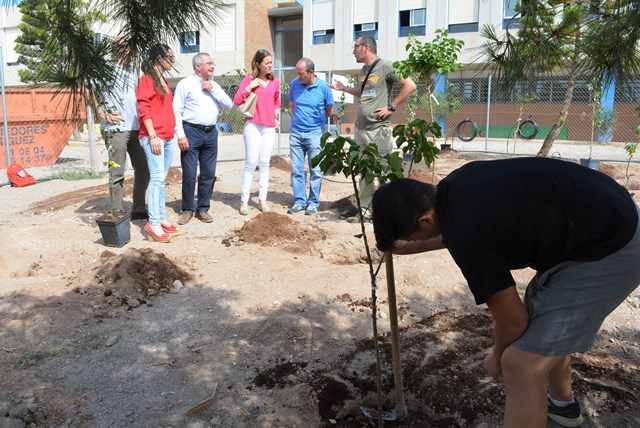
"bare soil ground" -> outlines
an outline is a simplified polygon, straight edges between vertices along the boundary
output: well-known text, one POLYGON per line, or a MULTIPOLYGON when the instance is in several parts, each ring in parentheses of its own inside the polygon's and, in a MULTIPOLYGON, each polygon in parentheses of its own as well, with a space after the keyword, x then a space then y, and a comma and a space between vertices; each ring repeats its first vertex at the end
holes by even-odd
MULTIPOLYGON (((106 181, 69 183, 55 180, 22 189, 0 188, 0 202, 5 206, 0 221, 1 242, 0 261, 0 368, 0 427, 361 427, 377 425, 361 413, 360 406, 376 408, 376 368, 371 323, 371 285, 359 225, 344 220, 355 213, 352 184, 341 176, 327 176, 324 181, 319 216, 286 215, 291 199, 288 162, 276 156, 273 160, 270 197, 273 212, 260 214, 254 200, 249 217, 238 215, 241 162, 219 164, 211 211, 215 222, 207 225, 193 219, 169 245, 146 241, 142 222, 131 223, 131 242, 122 248, 105 248, 94 220, 108 210, 106 181), (190 408, 210 398, 216 387, 215 397, 200 410, 187 417, 190 408)), ((396 427, 499 427, 504 403, 504 388, 484 374, 481 361, 491 345, 491 320, 486 308, 475 306, 461 274, 447 252, 394 257, 405 399, 409 412, 406 418, 384 425, 396 427)), ((640 290, 636 290, 609 318, 593 351, 575 357, 574 386, 584 408, 586 427, 640 427, 640 320, 640 290)), ((382 390, 385 410, 395 408, 385 269, 378 276, 378 323, 382 357, 382 390)), ((435 171, 417 168, 415 178, 437 181, 470 158, 450 150, 437 161, 435 171)), ((175 220, 180 210, 180 170, 172 170, 167 183, 168 214, 175 220)), ((600 169, 625 184, 625 164, 602 164, 600 169)), ((533 271, 513 272, 522 293, 533 271)), ((634 165, 629 188, 640 189, 640 171, 634 165)), ((370 224, 366 233, 373 244, 370 224)))

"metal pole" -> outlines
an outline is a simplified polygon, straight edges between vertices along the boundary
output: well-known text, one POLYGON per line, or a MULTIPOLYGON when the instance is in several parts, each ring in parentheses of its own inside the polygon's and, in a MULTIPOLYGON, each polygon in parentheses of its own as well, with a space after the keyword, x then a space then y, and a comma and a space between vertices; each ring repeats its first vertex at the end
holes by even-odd
MULTIPOLYGON (((281 108, 279 116, 280 120, 280 125, 277 130, 278 135, 277 152, 278 156, 281 156, 281 143, 282 131, 281 133, 282 125, 282 110, 281 108)), ((278 72, 278 78, 282 85, 282 67, 279 67, 278 72)))
POLYGON ((4 138, 6 150, 7 168, 8 168, 11 162, 10 149, 9 143, 8 122, 7 118, 6 97, 5 92, 4 69, 4 64, 3 51, 1 46, 0 48, 0 82, 2 97, 3 124, 4 126, 4 138))
POLYGON ((94 122, 93 111, 87 100, 86 112, 87 114, 87 120, 88 142, 90 158, 91 168, 91 175, 97 175, 98 171, 98 158, 96 144, 95 121, 94 122))
POLYGON ((490 103, 491 95, 492 73, 490 73, 488 79, 488 83, 487 106, 486 122, 485 137, 485 152, 489 151, 488 150, 489 129, 490 125, 490 111, 491 105, 490 103))
POLYGON ((408 414, 408 411, 404 400, 402 371, 400 353, 400 346, 397 307, 395 288, 394 270, 393 265, 393 254, 388 251, 385 254, 385 262, 387 282, 389 309, 390 326, 392 347, 392 358, 395 387, 395 409, 397 418, 402 418, 408 414))

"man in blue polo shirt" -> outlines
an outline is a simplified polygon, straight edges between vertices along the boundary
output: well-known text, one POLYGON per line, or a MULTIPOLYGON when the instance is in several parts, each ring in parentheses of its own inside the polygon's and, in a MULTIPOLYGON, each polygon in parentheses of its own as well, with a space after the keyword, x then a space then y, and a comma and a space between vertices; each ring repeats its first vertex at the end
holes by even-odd
POLYGON ((334 101, 332 92, 327 83, 314 74, 315 66, 312 60, 308 58, 301 58, 296 65, 296 73, 298 77, 291 82, 288 96, 292 113, 292 122, 289 141, 291 164, 291 179, 294 196, 294 204, 288 210, 288 214, 297 214, 304 211, 306 215, 316 215, 319 204, 319 198, 322 182, 322 174, 319 167, 312 168, 311 161, 320 152, 320 139, 325 128, 326 118, 332 115, 334 101), (309 194, 307 198, 306 190, 306 177, 304 173, 304 166, 305 154, 308 158, 309 172, 309 194))

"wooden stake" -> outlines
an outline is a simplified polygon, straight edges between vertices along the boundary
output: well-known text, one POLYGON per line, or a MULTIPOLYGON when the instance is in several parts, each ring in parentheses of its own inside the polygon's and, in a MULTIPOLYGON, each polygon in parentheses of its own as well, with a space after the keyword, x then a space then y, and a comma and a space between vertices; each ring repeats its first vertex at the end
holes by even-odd
POLYGON ((389 308, 389 312, 391 336, 392 349, 393 369, 395 385, 395 405, 396 415, 398 419, 405 417, 408 413, 404 398, 401 360, 400 355, 400 346, 397 307, 395 288, 395 283, 393 263, 393 254, 388 251, 385 254, 385 261, 389 308))

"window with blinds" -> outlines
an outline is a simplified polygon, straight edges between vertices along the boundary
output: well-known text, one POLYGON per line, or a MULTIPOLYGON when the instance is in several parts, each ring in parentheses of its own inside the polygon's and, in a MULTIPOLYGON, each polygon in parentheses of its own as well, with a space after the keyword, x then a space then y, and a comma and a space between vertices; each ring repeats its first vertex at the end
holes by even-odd
POLYGON ((478 22, 479 0, 449 0, 449 30, 451 33, 472 32, 478 32, 478 22))
POLYGON ((312 22, 313 44, 330 44, 335 43, 335 0, 313 0, 312 5, 312 22))
POLYGON ((398 37, 406 37, 410 34, 417 36, 421 36, 426 34, 426 0, 399 0, 399 22, 398 37))
POLYGON ((236 4, 230 4, 224 9, 218 9, 221 18, 221 23, 215 27, 214 36, 214 50, 218 52, 227 52, 236 50, 236 4))
POLYGON ((378 11, 377 2, 372 2, 369 0, 353 0, 354 12, 354 41, 359 37, 367 35, 371 36, 377 40, 378 36, 378 11))
POLYGON ((15 51, 16 43, 16 39, 20 32, 17 28, 5 29, 5 42, 6 50, 4 53, 4 58, 6 65, 10 66, 14 65, 18 65, 18 55, 15 51))

